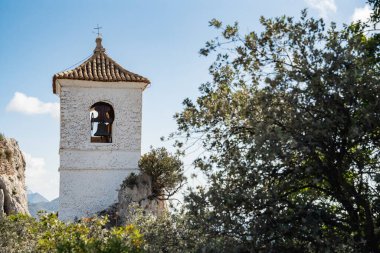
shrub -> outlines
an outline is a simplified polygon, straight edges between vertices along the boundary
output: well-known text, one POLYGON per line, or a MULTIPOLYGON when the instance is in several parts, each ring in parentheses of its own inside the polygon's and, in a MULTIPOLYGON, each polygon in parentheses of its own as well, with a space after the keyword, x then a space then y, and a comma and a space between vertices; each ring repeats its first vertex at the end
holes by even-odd
POLYGON ((132 189, 136 184, 137 186, 137 177, 139 176, 134 173, 132 173, 127 177, 126 177, 122 183, 122 189, 125 186, 132 189))
POLYGON ((146 174, 150 176, 152 181, 152 190, 153 196, 163 198, 167 198, 171 196, 179 190, 185 180, 182 161, 179 159, 178 155, 174 155, 168 152, 163 146, 162 148, 152 149, 147 153, 142 156, 138 164, 141 171, 146 174))
POLYGON ((142 252, 143 238, 140 232, 134 225, 130 225, 121 227, 115 227, 111 229, 104 229, 107 222, 107 218, 85 218, 75 223, 66 223, 59 220, 55 214, 45 214, 40 216, 38 220, 27 215, 17 214, 0 219, 0 252, 84 252, 134 252, 132 253, 142 252))
POLYGON ((19 215, 15 215, 7 216, 0 218, 0 252, 33 252, 36 248, 37 238, 35 234, 31 233, 29 229, 36 226, 36 220, 27 215, 17 214, 19 215))
POLYGON ((240 250, 238 242, 231 239, 225 236, 216 236, 204 234, 192 221, 188 213, 183 211, 171 214, 166 212, 159 216, 144 213, 144 209, 132 205, 131 210, 129 223, 134 224, 144 236, 144 248, 147 252, 164 253, 168 252, 173 253, 193 253, 197 252, 212 253, 238 253, 246 252, 240 250))

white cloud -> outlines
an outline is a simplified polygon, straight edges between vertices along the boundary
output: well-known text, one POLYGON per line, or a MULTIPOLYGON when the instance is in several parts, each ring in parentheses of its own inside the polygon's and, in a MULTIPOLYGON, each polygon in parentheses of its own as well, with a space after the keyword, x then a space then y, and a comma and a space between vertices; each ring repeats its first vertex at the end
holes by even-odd
POLYGON ((322 18, 327 18, 331 12, 336 14, 337 8, 335 1, 336 0, 306 0, 306 3, 312 8, 317 10, 322 18))
POLYGON ((24 94, 16 91, 13 97, 7 106, 6 109, 8 111, 18 112, 30 115, 37 114, 49 114, 54 118, 59 118, 59 103, 46 103, 39 100, 38 98, 34 97, 30 97, 24 94))
POLYGON ((367 22, 370 18, 370 14, 371 16, 372 11, 371 7, 367 4, 363 7, 355 8, 353 15, 352 14, 351 20, 355 22, 358 21, 367 22))
POLYGON ((26 162, 26 184, 27 188, 33 192, 37 192, 50 200, 54 199, 58 196, 59 182, 59 176, 57 170, 53 171, 46 170, 45 165, 45 158, 35 157, 27 153, 23 152, 26 162))

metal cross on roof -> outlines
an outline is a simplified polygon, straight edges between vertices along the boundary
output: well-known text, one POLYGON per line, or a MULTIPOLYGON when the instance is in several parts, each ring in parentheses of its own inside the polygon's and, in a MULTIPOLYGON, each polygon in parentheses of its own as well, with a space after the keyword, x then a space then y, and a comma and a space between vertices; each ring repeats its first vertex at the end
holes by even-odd
POLYGON ((98 23, 97 25, 98 26, 92 29, 98 30, 97 31, 97 36, 100 37, 101 36, 100 29, 102 29, 102 27, 99 27, 98 23))

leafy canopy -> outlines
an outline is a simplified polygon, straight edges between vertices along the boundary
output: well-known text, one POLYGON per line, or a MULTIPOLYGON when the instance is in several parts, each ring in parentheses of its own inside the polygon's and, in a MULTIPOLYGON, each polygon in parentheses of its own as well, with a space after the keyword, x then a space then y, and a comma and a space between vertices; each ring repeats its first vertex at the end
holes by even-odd
POLYGON ((379 252, 380 238, 380 174, 379 167, 380 123, 379 40, 377 35, 367 35, 367 24, 354 24, 338 29, 334 23, 327 27, 323 21, 309 18, 304 10, 299 21, 289 17, 259 20, 265 30, 261 33, 252 32, 241 36, 237 23, 225 26, 218 20, 212 20, 209 24, 220 31, 220 37, 208 42, 200 52, 204 56, 216 54, 216 59, 209 70, 213 81, 200 86, 200 95, 194 102, 186 98, 183 111, 177 114, 178 134, 192 139, 198 138, 206 151, 194 164, 208 176, 209 186, 192 191, 187 198, 186 208, 193 218, 192 223, 202 229, 204 234, 212 238, 219 236, 235 241, 249 252, 314 252, 318 251, 379 252))
POLYGON ((167 199, 171 197, 182 187, 185 180, 182 161, 179 159, 178 155, 174 155, 170 153, 164 148, 160 148, 152 149, 148 153, 144 154, 140 159, 138 165, 142 173, 144 173, 150 176, 152 181, 152 192, 153 196, 158 198, 167 199))

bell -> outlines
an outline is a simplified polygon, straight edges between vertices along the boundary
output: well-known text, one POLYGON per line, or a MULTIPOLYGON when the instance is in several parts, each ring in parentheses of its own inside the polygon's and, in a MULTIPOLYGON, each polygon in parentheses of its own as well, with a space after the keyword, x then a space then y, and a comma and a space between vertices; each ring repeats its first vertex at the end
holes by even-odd
POLYGON ((104 122, 111 123, 113 122, 113 118, 111 118, 113 114, 111 111, 112 110, 109 106, 99 105, 94 107, 96 112, 97 110, 98 114, 96 118, 92 117, 91 121, 94 122, 104 122))
POLYGON ((110 136, 110 134, 107 128, 107 125, 103 122, 99 122, 98 125, 96 133, 95 132, 94 136, 110 136))

